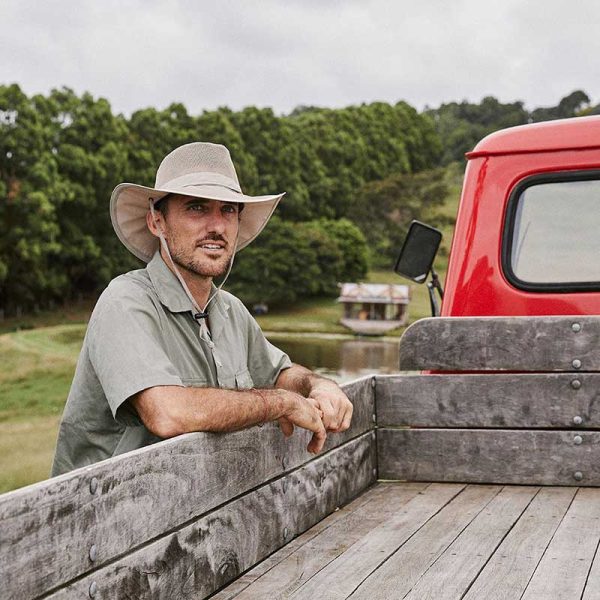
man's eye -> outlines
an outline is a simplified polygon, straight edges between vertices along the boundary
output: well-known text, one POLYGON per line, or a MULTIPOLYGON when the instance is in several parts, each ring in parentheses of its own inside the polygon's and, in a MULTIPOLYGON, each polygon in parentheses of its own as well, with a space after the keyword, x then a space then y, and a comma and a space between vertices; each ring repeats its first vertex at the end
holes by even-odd
POLYGON ((228 213, 233 214, 237 213, 237 207, 233 205, 225 205, 222 207, 222 211, 228 213))
POLYGON ((200 212, 204 212, 206 211, 206 207, 203 205, 191 205, 190 207, 189 205, 189 210, 200 212))

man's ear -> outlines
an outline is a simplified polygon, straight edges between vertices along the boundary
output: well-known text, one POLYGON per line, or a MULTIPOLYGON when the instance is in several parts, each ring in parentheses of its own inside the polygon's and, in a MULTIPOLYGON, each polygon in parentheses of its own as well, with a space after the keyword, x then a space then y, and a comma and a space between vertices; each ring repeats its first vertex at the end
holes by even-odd
MULTIPOLYGON (((159 233, 158 226, 155 220, 152 215, 152 213, 149 209, 146 214, 146 218, 147 226, 150 231, 155 237, 159 237, 159 233)), ((159 211, 154 211, 155 216, 157 220, 161 219, 162 215, 159 211)))

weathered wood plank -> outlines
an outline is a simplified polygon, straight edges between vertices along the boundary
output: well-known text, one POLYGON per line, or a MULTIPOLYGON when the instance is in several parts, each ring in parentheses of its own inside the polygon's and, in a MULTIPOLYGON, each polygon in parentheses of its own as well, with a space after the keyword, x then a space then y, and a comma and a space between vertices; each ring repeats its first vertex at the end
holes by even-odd
MULTIPOLYGON (((230 600, 238 595, 257 580, 270 571, 291 555, 313 539, 331 527, 340 520, 344 520, 365 505, 384 494, 386 487, 377 483, 351 502, 328 516, 251 569, 236 579, 211 598, 215 600, 230 600)), ((425 488, 428 484, 422 483, 402 484, 397 485, 413 487, 418 491, 425 488)))
POLYGON ((600 538, 600 489, 580 489, 563 519, 522 596, 523 600, 570 600, 581 597, 586 581, 600 538))
POLYGON ((572 374, 420 375, 393 375, 376 377, 376 395, 377 423, 379 427, 400 426, 423 427, 504 428, 567 428, 582 427, 587 429, 600 427, 600 374, 590 373, 572 374))
POLYGON ((436 515, 432 518, 385 562, 367 578, 362 583, 350 597, 354 600, 387 600, 391 598, 403 598, 412 588, 420 577, 454 541, 462 531, 490 502, 502 489, 498 486, 468 486, 436 515))
POLYGON ((464 597, 464 600, 519 600, 558 526, 566 513, 578 488, 545 488, 539 492, 510 532, 502 542, 464 597))
POLYGON ((549 485, 571 485, 600 486, 600 431, 577 431, 454 429, 378 429, 378 448, 379 478, 394 480, 549 485))
POLYGON ((385 522, 374 529, 339 556, 328 564, 289 597, 297 600, 302 599, 339 600, 347 598, 362 581, 451 500, 464 488, 460 485, 446 485, 433 484, 408 503, 385 522))
MULTIPOLYGON (((500 542, 513 525, 519 518, 537 492, 537 488, 519 487, 510 487, 502 490, 489 504, 464 530, 435 563, 429 568, 412 589, 404 598, 408 600, 422 600, 426 598, 450 600, 459 600, 463 595, 500 542)), ((553 596, 545 596, 547 600, 553 596)))
POLYGON ((586 581, 585 590, 582 600, 600 600, 600 544, 596 549, 596 553, 586 581))
POLYGON ((92 573, 50 596, 53 600, 86 597, 91 585, 95 587, 95 600, 122 598, 175 598, 179 600, 204 598, 317 522, 341 504, 346 503, 375 481, 374 470, 376 459, 372 433, 367 433, 294 471, 220 507, 190 524, 92 573))
POLYGON ((426 484, 381 484, 377 486, 383 492, 369 502, 339 521, 298 549, 237 596, 238 600, 252 600, 258 598, 286 598, 326 565, 367 534, 374 528, 393 517, 405 504, 414 498, 425 488, 426 484))
POLYGON ((400 346, 400 369, 405 370, 419 370, 428 369, 444 371, 468 370, 551 371, 600 371, 600 317, 579 315, 571 317, 460 317, 423 319, 410 326, 403 335, 400 346), (581 361, 578 369, 573 366, 573 360, 581 361))
MULTIPOLYGON (((292 438, 286 439, 274 424, 228 434, 189 434, 87 467, 48 481, 0 496, 0 544, 2 551, 0 570, 3 592, 7 597, 30 598, 52 589, 95 568, 159 535, 207 512, 216 506, 314 458, 306 450, 309 433, 298 429, 292 438), (97 551, 94 563, 88 556, 93 545, 97 551), (24 571, 32 575, 23 577, 24 571)), ((325 449, 330 449, 371 429, 374 406, 371 378, 364 378, 345 387, 354 404, 355 409, 352 427, 346 433, 330 435, 325 449)))

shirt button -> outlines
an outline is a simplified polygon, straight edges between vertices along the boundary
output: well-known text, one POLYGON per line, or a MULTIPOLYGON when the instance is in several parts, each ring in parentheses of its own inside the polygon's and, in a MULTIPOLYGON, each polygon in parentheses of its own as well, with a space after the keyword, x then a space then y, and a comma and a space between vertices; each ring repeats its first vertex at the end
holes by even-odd
POLYGON ((223 366, 221 362, 217 361, 216 362, 216 363, 218 367, 222 367, 223 366))

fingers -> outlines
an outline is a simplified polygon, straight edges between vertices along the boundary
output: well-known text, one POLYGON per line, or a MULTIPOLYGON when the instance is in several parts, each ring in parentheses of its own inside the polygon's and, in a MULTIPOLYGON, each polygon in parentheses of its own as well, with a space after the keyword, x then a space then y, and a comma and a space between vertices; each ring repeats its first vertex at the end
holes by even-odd
POLYGON ((342 423, 339 429, 341 431, 347 430, 350 426, 353 413, 353 406, 349 401, 347 406, 342 419, 342 423))
POLYGON ((294 429, 294 427, 293 423, 286 418, 285 417, 281 417, 278 421, 281 430, 284 434, 286 437, 290 437, 293 433, 294 429))
POLYGON ((314 432, 310 442, 307 447, 308 451, 314 454, 318 454, 323 449, 326 439, 327 435, 324 426, 320 431, 314 432))
POLYGON ((328 399, 323 399, 318 403, 322 413, 322 418, 323 424, 326 430, 333 430, 337 428, 341 422, 341 419, 338 420, 338 416, 337 412, 334 407, 332 402, 328 399))
POLYGON ((350 427, 353 411, 353 405, 343 393, 341 396, 334 397, 333 399, 319 397, 319 405, 323 411, 323 423, 327 431, 332 432, 341 432, 346 430, 350 427))

